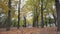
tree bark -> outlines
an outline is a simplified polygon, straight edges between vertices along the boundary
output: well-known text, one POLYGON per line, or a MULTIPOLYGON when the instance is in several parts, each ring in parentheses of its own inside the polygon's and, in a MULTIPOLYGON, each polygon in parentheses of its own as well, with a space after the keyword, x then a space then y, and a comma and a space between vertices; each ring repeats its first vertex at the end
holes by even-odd
POLYGON ((20 26, 20 6, 21 0, 19 0, 18 9, 18 28, 17 26, 18 30, 20 26))
POLYGON ((8 13, 7 22, 6 26, 6 30, 10 30, 11 22, 11 9, 10 11, 11 7, 11 0, 9 0, 8 5, 9 8, 8 13))
POLYGON ((60 5, 59 0, 55 0, 56 9, 57 15, 57 31, 60 31, 60 5))
POLYGON ((43 0, 41 0, 41 4, 42 2, 41 7, 41 26, 43 29, 44 25, 43 21, 44 23, 43 18, 43 0))
POLYGON ((35 5, 34 9, 34 13, 33 22, 33 27, 38 27, 38 15, 39 17, 38 13, 38 9, 35 5))
POLYGON ((33 20, 33 27, 36 27, 36 7, 34 5, 34 10, 33 15, 34 13, 33 20))
POLYGON ((57 26, 57 22, 56 18, 58 18, 53 14, 52 14, 54 18, 54 22, 55 26, 57 26))
POLYGON ((26 17, 24 15, 24 27, 26 27, 26 17))

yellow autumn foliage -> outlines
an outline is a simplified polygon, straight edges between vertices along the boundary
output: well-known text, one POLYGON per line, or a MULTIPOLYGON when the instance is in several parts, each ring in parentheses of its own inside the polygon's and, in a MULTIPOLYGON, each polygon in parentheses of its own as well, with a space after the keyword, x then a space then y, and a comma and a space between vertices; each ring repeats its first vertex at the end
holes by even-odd
POLYGON ((0 8, 2 8, 4 12, 7 12, 8 11, 8 7, 5 3, 0 1, 0 8))

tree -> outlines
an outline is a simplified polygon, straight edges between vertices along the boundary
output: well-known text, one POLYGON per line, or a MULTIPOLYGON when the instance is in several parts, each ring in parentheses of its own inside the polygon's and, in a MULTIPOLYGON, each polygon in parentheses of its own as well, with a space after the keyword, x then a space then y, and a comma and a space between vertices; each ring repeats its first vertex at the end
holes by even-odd
POLYGON ((7 23, 6 28, 7 26, 7 30, 10 30, 11 22, 11 9, 10 11, 11 7, 11 0, 9 0, 8 5, 9 9, 8 12, 7 23))
POLYGON ((43 16, 43 0, 41 0, 41 4, 42 2, 41 7, 41 26, 43 29, 44 25, 43 16))
POLYGON ((32 10, 31 10, 33 13, 33 27, 38 27, 38 19, 40 14, 40 10, 39 12, 40 8, 39 4, 40 6, 40 0, 28 0, 27 2, 28 6, 32 7, 32 10))
POLYGON ((55 0, 56 9, 57 15, 57 30, 60 31, 60 4, 59 0, 55 0))
POLYGON ((23 19, 24 17, 24 27, 26 27, 26 17, 24 15, 23 19))
POLYGON ((18 30, 20 26, 20 8, 21 0, 19 0, 18 9, 18 28, 17 26, 18 30))

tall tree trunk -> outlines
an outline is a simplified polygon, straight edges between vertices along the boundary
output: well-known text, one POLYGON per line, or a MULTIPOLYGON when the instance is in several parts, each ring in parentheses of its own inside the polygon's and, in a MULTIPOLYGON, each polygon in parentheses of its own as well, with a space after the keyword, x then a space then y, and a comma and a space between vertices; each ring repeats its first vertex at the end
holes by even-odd
POLYGON ((33 23, 33 27, 37 27, 38 25, 38 17, 37 13, 38 14, 36 5, 34 8, 34 12, 33 23))
POLYGON ((38 4, 37 2, 37 7, 35 4, 34 6, 34 10, 33 15, 34 13, 33 20, 33 27, 38 27, 38 20, 40 13, 40 9, 39 11, 40 7, 39 9, 40 5, 40 0, 37 0, 38 4))
POLYGON ((17 26, 18 30, 20 26, 20 6, 21 0, 19 0, 18 9, 18 28, 17 26))
POLYGON ((34 5, 34 10, 33 15, 34 13, 33 20, 33 27, 36 27, 36 7, 34 5))
POLYGON ((6 26, 7 30, 10 30, 11 20, 11 9, 10 11, 11 7, 11 0, 9 0, 8 5, 9 8, 8 13, 7 22, 6 26))
POLYGON ((56 9, 57 15, 57 30, 60 31, 60 4, 59 0, 55 0, 56 9))
POLYGON ((37 23, 37 27, 39 27, 38 24, 39 23, 38 20, 39 15, 37 13, 37 15, 36 18, 37 16, 36 23, 37 23))
POLYGON ((45 14, 45 24, 47 28, 47 19, 45 14))
POLYGON ((24 15, 24 27, 26 27, 26 17, 24 15))
POLYGON ((41 4, 42 2, 41 7, 41 26, 43 29, 44 25, 43 21, 44 23, 43 18, 43 0, 41 0, 41 4))
POLYGON ((54 22, 55 26, 57 26, 57 22, 56 24, 57 21, 56 19, 57 17, 53 14, 52 14, 54 18, 54 22))

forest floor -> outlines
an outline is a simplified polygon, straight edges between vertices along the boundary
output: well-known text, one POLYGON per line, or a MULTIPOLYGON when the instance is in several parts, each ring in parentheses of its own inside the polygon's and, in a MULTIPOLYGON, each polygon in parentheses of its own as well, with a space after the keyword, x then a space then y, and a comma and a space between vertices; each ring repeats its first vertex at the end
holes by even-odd
POLYGON ((60 34, 60 32, 57 33, 57 28, 55 27, 51 27, 39 28, 22 28, 22 27, 18 29, 15 27, 12 28, 8 31, 5 30, 7 29, 1 28, 0 29, 0 34, 60 34))

